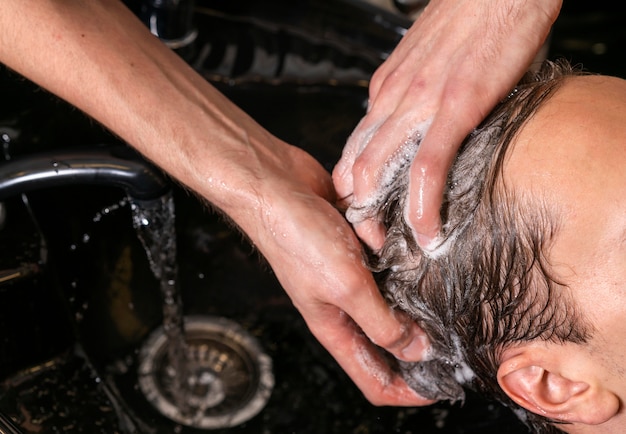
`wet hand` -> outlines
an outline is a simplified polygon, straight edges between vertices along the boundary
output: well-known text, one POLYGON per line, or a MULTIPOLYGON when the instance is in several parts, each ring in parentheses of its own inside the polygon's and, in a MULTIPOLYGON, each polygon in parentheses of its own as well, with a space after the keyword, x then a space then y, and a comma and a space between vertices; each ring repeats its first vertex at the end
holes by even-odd
POLYGON ((488 0, 432 0, 404 37, 398 46, 371 78, 368 111, 347 142, 342 157, 332 174, 337 193, 359 237, 373 249, 378 250, 384 242, 385 234, 379 217, 371 212, 383 199, 391 181, 402 168, 410 164, 410 186, 405 217, 414 230, 417 241, 425 249, 432 247, 441 228, 440 211, 448 171, 463 140, 484 118, 500 99, 504 98, 526 70, 541 47, 561 7, 561 0, 540 0, 530 1, 506 0, 495 2, 488 0))
MULTIPOLYGON (((270 263, 280 282, 316 337, 326 348, 371 402, 378 405, 415 406, 433 403, 417 395, 387 363, 374 343, 404 360, 420 360, 428 349, 428 341, 425 335, 413 321, 391 309, 383 299, 371 274, 363 264, 360 243, 349 225, 333 205, 334 192, 329 174, 310 156, 297 148, 287 146, 282 152, 283 169, 276 167, 273 175, 267 174, 257 188, 258 200, 254 218, 238 218, 238 222, 270 263)), ((265 170, 269 170, 273 165, 264 163, 265 170)))

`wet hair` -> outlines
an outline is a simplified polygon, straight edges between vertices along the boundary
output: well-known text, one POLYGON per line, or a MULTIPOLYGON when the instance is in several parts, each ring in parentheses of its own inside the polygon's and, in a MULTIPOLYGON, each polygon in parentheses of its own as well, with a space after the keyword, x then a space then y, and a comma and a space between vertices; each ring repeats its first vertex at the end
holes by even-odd
POLYGON ((586 343, 592 330, 561 283, 553 277, 545 254, 558 230, 559 214, 554 205, 506 187, 503 177, 503 167, 512 142, 523 125, 569 76, 584 74, 564 61, 545 61, 538 71, 526 75, 511 94, 496 107, 482 124, 466 139, 450 172, 442 210, 443 225, 441 243, 435 251, 425 252, 419 248, 404 215, 408 184, 408 170, 396 178, 388 196, 378 211, 388 230, 384 247, 369 259, 384 295, 391 305, 409 314, 429 336, 432 346, 427 360, 415 363, 399 362, 399 368, 408 384, 425 397, 438 400, 463 401, 465 387, 481 392, 507 405, 535 432, 559 432, 553 424, 557 422, 527 411, 513 402, 499 386, 496 378, 502 351, 511 346, 534 340, 586 343))

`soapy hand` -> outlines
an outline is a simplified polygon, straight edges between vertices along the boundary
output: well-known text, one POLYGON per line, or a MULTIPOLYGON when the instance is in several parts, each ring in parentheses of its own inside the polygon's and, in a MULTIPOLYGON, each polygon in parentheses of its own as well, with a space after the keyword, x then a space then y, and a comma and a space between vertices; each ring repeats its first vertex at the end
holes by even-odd
POLYGON ((560 10, 561 0, 432 0, 409 30, 395 50, 373 75, 370 85, 368 112, 353 132, 333 173, 333 180, 342 204, 359 237, 375 251, 382 246, 385 236, 380 217, 371 212, 383 197, 396 173, 410 163, 410 186, 405 217, 414 230, 417 241, 426 250, 436 247, 436 238, 441 228, 440 211, 448 171, 463 140, 483 119, 499 100, 506 96, 531 63, 544 42, 560 10))

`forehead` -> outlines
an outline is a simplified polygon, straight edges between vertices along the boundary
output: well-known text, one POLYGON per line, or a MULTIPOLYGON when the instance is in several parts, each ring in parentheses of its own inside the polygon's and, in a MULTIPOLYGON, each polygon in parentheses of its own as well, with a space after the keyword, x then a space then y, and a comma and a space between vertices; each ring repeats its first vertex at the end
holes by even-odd
POLYGON ((539 200, 556 213, 557 230, 548 254, 548 260, 556 273, 572 290, 576 298, 586 306, 600 306, 604 309, 615 304, 615 297, 622 297, 626 307, 626 80, 601 76, 569 77, 563 85, 537 112, 521 130, 513 145, 504 168, 505 185, 533 201, 539 200))
POLYGON ((513 143, 504 168, 504 181, 516 191, 539 196, 550 202, 567 208, 568 204, 584 202, 603 204, 612 197, 616 200, 623 196, 626 181, 626 80, 603 76, 569 77, 552 97, 547 100, 521 130, 513 143))

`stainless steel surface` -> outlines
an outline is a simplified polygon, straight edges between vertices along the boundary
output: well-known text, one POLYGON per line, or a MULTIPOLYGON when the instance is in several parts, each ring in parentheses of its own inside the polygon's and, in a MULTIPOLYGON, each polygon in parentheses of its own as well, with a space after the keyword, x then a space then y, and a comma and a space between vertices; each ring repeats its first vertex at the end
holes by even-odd
POLYGON ((157 329, 144 344, 139 354, 139 386, 149 402, 166 417, 184 425, 202 429, 213 429, 237 426, 254 417, 264 408, 270 397, 274 384, 271 358, 263 352, 257 340, 236 323, 225 318, 204 316, 185 318, 185 337, 187 342, 188 378, 182 380, 187 383, 187 391, 181 395, 184 410, 174 395, 180 391, 172 390, 172 376, 176 375, 167 359, 168 340, 162 328, 157 329))
POLYGON ((12 419, 0 412, 0 434, 24 434, 14 423, 12 419))

